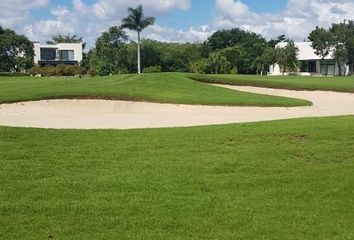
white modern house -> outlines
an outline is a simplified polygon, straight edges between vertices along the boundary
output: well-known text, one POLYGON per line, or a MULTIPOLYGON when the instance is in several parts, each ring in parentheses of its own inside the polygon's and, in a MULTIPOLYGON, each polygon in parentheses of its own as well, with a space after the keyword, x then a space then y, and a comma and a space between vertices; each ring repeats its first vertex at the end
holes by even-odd
MULTIPOLYGON (((299 49, 298 55, 298 59, 300 62, 300 67, 298 70, 300 75, 308 76, 313 75, 326 75, 326 74, 334 76, 339 74, 339 67, 337 62, 333 58, 333 49, 325 59, 321 59, 321 57, 315 54, 315 51, 312 46, 312 42, 295 42, 296 47, 299 49)), ((279 64, 275 64, 270 67, 269 75, 283 75, 279 64)), ((348 72, 348 67, 344 63, 341 67, 342 75, 346 75, 348 72)), ((276 45, 276 48, 281 47, 279 48, 283 48, 289 43, 285 42, 281 42, 276 45)), ((287 76, 289 73, 286 73, 287 76)))
POLYGON ((50 65, 55 66, 59 64, 68 64, 72 65, 79 64, 82 60, 83 56, 82 43, 70 43, 48 44, 44 45, 37 42, 33 42, 34 46, 34 64, 41 66, 50 65))

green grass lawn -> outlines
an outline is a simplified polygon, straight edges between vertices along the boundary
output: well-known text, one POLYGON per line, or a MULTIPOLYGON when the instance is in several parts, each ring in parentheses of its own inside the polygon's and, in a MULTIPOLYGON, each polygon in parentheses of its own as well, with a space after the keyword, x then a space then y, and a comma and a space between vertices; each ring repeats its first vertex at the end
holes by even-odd
POLYGON ((354 117, 332 118, 304 119, 258 123, 185 128, 116 131, 110 130, 48 130, 0 127, 0 239, 169 239, 354 239, 354 117))
POLYGON ((322 90, 331 91, 350 92, 354 93, 354 77, 308 77, 276 76, 267 76, 245 75, 188 75, 193 79, 204 82, 229 84, 240 85, 255 86, 262 87, 277 88, 299 90, 322 90))
POLYGON ((47 78, 25 77, 0 77, 0 103, 34 100, 53 98, 96 98, 109 99, 132 100, 156 102, 169 103, 192 104, 214 105, 255 106, 303 106, 312 105, 309 101, 287 98, 241 92, 212 86, 199 82, 187 78, 185 74, 175 73, 162 73, 160 74, 124 75, 120 75, 108 77, 80 78, 47 78))

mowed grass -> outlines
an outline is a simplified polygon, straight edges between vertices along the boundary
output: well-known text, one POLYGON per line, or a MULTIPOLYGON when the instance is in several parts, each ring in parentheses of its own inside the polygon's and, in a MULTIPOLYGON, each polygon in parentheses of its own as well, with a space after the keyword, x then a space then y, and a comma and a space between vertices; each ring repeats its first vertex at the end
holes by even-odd
POLYGON ((79 78, 47 78, 25 77, 0 77, 0 103, 4 103, 55 98, 91 98, 146 101, 164 103, 191 104, 214 105, 251 106, 306 106, 311 105, 311 102, 304 100, 248 93, 221 88, 188 79, 185 74, 175 73, 162 73, 160 74, 124 75, 118 75, 109 77, 79 78))
POLYGON ((354 93, 354 77, 307 77, 285 76, 267 76, 245 75, 189 75, 190 78, 203 82, 212 83, 217 83, 239 85, 253 86, 262 87, 275 88, 297 90, 320 90, 329 91, 350 92, 354 93))
POLYGON ((96 130, 89 131, 73 130, 43 130, 0 127, 0 239, 186 239, 354 239, 354 117, 331 118, 303 119, 258 123, 186 128, 114 131, 96 130))

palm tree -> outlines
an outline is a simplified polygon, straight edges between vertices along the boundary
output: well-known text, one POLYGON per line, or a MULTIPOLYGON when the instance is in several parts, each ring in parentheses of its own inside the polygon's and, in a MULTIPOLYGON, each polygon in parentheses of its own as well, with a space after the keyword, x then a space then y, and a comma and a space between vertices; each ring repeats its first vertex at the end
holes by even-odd
POLYGON ((154 24, 156 18, 152 17, 145 17, 143 12, 143 8, 141 4, 134 9, 135 8, 128 8, 128 13, 129 13, 128 17, 124 18, 122 21, 122 27, 125 28, 136 31, 138 35, 137 46, 137 60, 138 72, 140 75, 141 71, 140 44, 140 35, 142 31, 143 30, 147 27, 154 24))

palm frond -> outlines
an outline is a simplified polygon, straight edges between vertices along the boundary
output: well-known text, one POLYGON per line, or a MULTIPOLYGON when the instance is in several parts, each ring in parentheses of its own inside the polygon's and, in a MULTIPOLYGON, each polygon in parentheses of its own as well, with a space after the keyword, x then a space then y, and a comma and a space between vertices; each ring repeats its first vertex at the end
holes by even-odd
POLYGON ((140 32, 147 27, 154 24, 156 18, 152 17, 145 17, 143 11, 143 7, 140 3, 136 8, 128 8, 128 13, 129 13, 128 17, 124 18, 122 21, 122 28, 126 28, 140 32))

